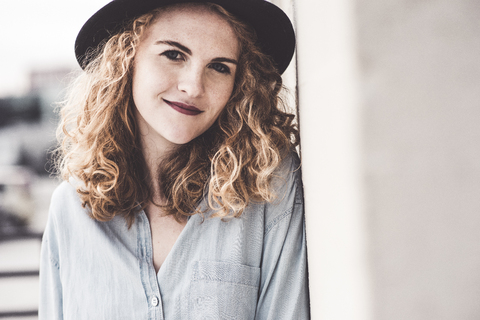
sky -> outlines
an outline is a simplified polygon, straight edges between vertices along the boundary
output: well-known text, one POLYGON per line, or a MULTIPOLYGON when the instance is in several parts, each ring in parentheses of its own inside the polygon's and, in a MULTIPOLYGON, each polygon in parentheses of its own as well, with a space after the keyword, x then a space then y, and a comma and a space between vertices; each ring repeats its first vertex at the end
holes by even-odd
POLYGON ((0 98, 5 96, 18 95, 26 91, 28 83, 28 74, 30 70, 40 70, 67 67, 76 68, 76 63, 74 53, 74 41, 79 30, 90 16, 106 4, 110 0, 83 0, 79 1, 65 0, 28 0, 14 1, 0 0, 0 98))

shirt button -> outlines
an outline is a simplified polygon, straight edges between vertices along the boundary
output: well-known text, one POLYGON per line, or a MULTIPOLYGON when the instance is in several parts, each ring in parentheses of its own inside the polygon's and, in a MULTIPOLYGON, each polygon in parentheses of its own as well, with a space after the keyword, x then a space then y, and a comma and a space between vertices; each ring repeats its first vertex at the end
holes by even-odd
POLYGON ((159 300, 158 298, 154 296, 151 301, 152 306, 156 306, 155 307, 159 304, 159 300))

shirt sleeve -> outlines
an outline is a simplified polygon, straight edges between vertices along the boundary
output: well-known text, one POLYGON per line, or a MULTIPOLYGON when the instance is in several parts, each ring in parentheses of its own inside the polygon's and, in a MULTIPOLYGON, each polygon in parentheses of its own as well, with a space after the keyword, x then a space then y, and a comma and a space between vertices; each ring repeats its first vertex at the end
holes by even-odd
POLYGON ((281 211, 275 218, 266 225, 259 297, 256 314, 256 320, 310 319, 306 243, 304 216, 303 191, 300 176, 300 172, 296 172, 293 185, 282 200, 281 211))
POLYGON ((54 207, 54 200, 52 197, 52 205, 50 208, 49 216, 46 228, 44 232, 41 251, 40 272, 40 292, 39 315, 39 320, 58 320, 63 319, 62 294, 62 286, 60 278, 59 252, 56 228, 56 226, 53 215, 54 207))

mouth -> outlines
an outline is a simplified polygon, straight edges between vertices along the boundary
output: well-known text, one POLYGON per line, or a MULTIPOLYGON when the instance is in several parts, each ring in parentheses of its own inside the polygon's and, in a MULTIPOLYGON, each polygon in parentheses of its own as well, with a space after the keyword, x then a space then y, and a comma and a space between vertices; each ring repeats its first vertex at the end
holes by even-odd
POLYGON ((199 114, 203 112, 203 111, 193 106, 178 102, 174 102, 163 99, 163 101, 169 105, 171 107, 178 112, 182 113, 182 114, 194 116, 199 114))

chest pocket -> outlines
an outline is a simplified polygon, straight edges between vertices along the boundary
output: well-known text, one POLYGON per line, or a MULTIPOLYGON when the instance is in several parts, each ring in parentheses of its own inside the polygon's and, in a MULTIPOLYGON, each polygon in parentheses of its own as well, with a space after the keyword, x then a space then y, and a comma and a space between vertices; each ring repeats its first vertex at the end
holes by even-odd
POLYGON ((189 319, 232 320, 254 319, 258 295, 258 290, 260 279, 260 268, 237 264, 213 261, 196 261, 193 266, 193 273, 189 293, 189 319))

